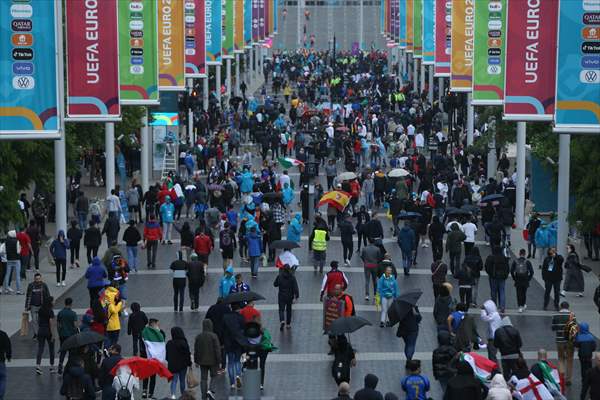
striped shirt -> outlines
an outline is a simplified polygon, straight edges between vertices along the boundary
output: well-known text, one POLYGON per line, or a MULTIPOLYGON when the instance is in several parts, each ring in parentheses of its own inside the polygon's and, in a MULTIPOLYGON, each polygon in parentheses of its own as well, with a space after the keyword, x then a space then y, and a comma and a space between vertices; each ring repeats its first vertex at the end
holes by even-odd
POLYGON ((570 310, 562 310, 558 313, 553 315, 552 320, 552 330, 555 331, 555 339, 556 343, 566 343, 568 340, 564 333, 565 327, 569 320, 570 314, 570 310))

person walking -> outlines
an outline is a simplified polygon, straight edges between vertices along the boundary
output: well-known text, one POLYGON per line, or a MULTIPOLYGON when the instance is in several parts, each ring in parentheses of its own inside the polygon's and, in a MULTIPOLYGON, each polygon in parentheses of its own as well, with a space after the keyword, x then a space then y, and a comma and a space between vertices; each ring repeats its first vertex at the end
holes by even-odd
POLYGON ((117 214, 109 214, 109 216, 105 222, 102 230, 102 234, 106 234, 107 243, 107 247, 111 246, 118 241, 118 236, 120 229, 120 223, 119 218, 117 214))
POLYGON ((223 229, 219 232, 219 245, 221 254, 223 261, 223 268, 225 268, 233 262, 233 255, 236 247, 237 247, 235 231, 231 227, 230 222, 225 222, 223 229))
POLYGON ((538 214, 534 213, 529 220, 526 226, 528 241, 527 239, 528 246, 527 259, 531 258, 536 259, 536 252, 537 248, 535 240, 535 235, 537 231, 541 224, 541 220, 538 218, 538 214))
POLYGON ((12 361, 12 347, 10 339, 5 331, 0 330, 0 400, 4 400, 6 389, 7 374, 6 363, 12 361))
POLYGON ((295 277, 292 273, 290 265, 285 264, 282 271, 275 279, 273 285, 278 288, 278 303, 280 327, 280 331, 283 331, 285 325, 287 329, 291 329, 292 313, 292 305, 299 297, 299 290, 297 281, 295 277), (285 313, 285 319, 284 316, 284 311, 285 313))
MULTIPOLYGON (((99 376, 99 386, 102 390, 102 400, 115 400, 118 391, 113 386, 113 382, 115 378, 111 372, 113 369, 123 358, 121 354, 122 349, 119 343, 108 347, 108 355, 101 362, 99 376)), ((123 382, 124 385, 127 382, 123 382)))
MULTIPOLYGON (((42 241, 42 237, 41 236, 40 231, 35 220, 31 220, 28 228, 26 229, 25 233, 30 237, 32 249, 32 255, 34 262, 35 271, 39 270, 39 253, 42 241)), ((29 270, 31 266, 30 264, 26 266, 29 270)), ((31 264, 31 256, 29 260, 31 264)))
POLYGON ((215 246, 210 236, 206 233, 204 229, 200 229, 200 230, 194 239, 194 250, 206 270, 208 263, 209 256, 215 246))
POLYGON ((472 302, 471 307, 477 307, 478 287, 479 282, 482 269, 483 271, 483 261, 480 255, 479 248, 475 246, 470 250, 470 252, 465 255, 464 264, 471 272, 472 282, 471 298, 472 302))
POLYGON ((186 388, 186 375, 188 368, 192 365, 190 349, 183 330, 178 326, 171 328, 171 340, 168 341, 166 345, 166 359, 169 371, 174 375, 170 383, 170 399, 176 399, 176 393, 177 385, 179 382, 180 392, 182 396, 186 388))
POLYGON ((96 225, 94 221, 89 221, 89 227, 85 230, 83 240, 84 247, 86 248, 86 252, 88 265, 92 263, 92 259, 98 255, 98 249, 100 246, 102 239, 102 234, 100 230, 96 225))
POLYGON ((401 249, 402 255, 404 275, 409 277, 411 265, 413 260, 413 252, 416 246, 416 234, 414 230, 406 222, 398 234, 398 245, 401 249))
POLYGON ((504 313, 506 304, 505 293, 505 283, 509 273, 509 269, 508 258, 504 256, 502 249, 496 246, 492 248, 492 253, 486 258, 485 265, 485 270, 489 277, 490 290, 491 294, 491 298, 494 303, 498 304, 501 313, 504 313))
MULTIPOLYGON (((140 349, 140 357, 145 358, 154 358, 164 363, 166 360, 166 346, 165 342, 166 336, 164 332, 160 327, 158 319, 150 318, 147 326, 142 331, 142 337, 144 344, 140 349)), ((142 387, 142 398, 153 399, 156 383, 156 374, 147 379, 143 380, 142 387)))
POLYGON ((339 262, 334 260, 330 264, 331 269, 324 277, 322 282, 320 296, 320 301, 323 302, 323 296, 325 295, 329 297, 333 296, 335 291, 335 287, 339 285, 344 291, 348 286, 349 282, 346 276, 343 272, 338 270, 339 262))
POLYGON ((37 337, 39 322, 39 311, 42 306, 50 296, 49 287, 42 281, 42 275, 37 271, 34 276, 34 280, 28 286, 26 292, 25 309, 30 315, 32 329, 34 338, 37 337))
POLYGON ((75 210, 78 220, 79 227, 84 230, 87 229, 87 225, 89 209, 89 200, 83 191, 80 190, 77 197, 75 201, 75 210))
POLYGON ((542 265, 542 278, 544 282, 545 289, 544 294, 544 305, 543 309, 546 311, 550 300, 550 292, 553 291, 554 308, 557 312, 559 310, 560 284, 563 278, 563 262, 564 260, 562 256, 556 253, 556 249, 552 247, 548 249, 547 255, 544 259, 542 265))
POLYGON ((377 293, 377 273, 378 269, 382 256, 380 249, 371 241, 362 251, 360 256, 362 260, 363 264, 364 275, 365 283, 365 300, 368 301, 369 299, 369 285, 371 281, 373 288, 373 296, 375 297, 377 293))
POLYGON ((444 394, 443 400, 481 400, 486 399, 488 391, 487 387, 477 378, 475 377, 474 372, 470 364, 465 361, 458 361, 456 365, 456 375, 448 380, 447 388, 444 394))
POLYGON ((452 335, 446 330, 440 330, 437 335, 438 347, 432 352, 432 359, 433 375, 436 380, 438 380, 442 388, 442 392, 446 391, 448 380, 454 376, 454 371, 452 364, 457 353, 457 352, 452 343, 452 335))
POLYGON ((85 275, 86 280, 87 278, 87 286, 89 294, 90 300, 90 307, 93 302, 98 299, 100 290, 105 286, 108 275, 106 270, 101 261, 99 257, 95 256, 91 262, 91 265, 87 269, 85 275))
MULTIPOLYGON (((67 297, 64 303, 64 308, 57 314, 57 331, 58 333, 60 346, 70 337, 78 333, 78 316, 72 309, 73 298, 67 297)), ((65 360, 66 351, 59 351, 58 375, 62 375, 64 358, 65 360)))
POLYGON ((480 317, 483 322, 487 323, 487 335, 488 343, 487 341, 488 358, 496 363, 497 359, 496 356, 497 350, 494 344, 495 331, 500 327, 501 323, 501 317, 497 310, 496 304, 491 300, 486 300, 481 307, 480 317))
POLYGON ((464 252, 466 256, 475 245, 475 237, 478 230, 476 225, 473 222, 472 217, 469 216, 466 222, 462 226, 462 231, 465 235, 464 243, 464 252))
POLYGON ((80 267, 79 263, 80 245, 83 233, 78 224, 77 220, 71 221, 71 227, 67 231, 67 238, 69 242, 70 254, 70 269, 74 268, 75 266, 80 267))
POLYGON ((147 259, 147 265, 148 269, 156 269, 156 256, 158 244, 163 238, 163 234, 162 229, 156 218, 154 214, 150 214, 149 218, 144 227, 143 236, 143 243, 142 248, 146 247, 147 259))
POLYGON ((431 265, 431 271, 432 275, 431 276, 433 292, 434 298, 437 298, 440 294, 441 289, 442 285, 446 282, 446 278, 448 267, 441 259, 436 259, 431 265))
POLYGON ((431 245, 433 257, 434 260, 441 260, 443 255, 443 236, 445 231, 444 226, 440 221, 438 216, 433 216, 432 221, 428 228, 428 236, 431 242, 431 245))
POLYGON ((4 254, 6 258, 6 266, 3 284, 5 294, 14 292, 13 291, 10 286, 11 275, 15 279, 16 291, 17 294, 22 294, 21 287, 21 246, 17 238, 16 230, 9 230, 4 246, 4 254))
MULTIPOLYGON (((109 302, 107 306, 107 313, 106 336, 107 336, 109 345, 113 345, 118 343, 121 327, 120 314, 123 310, 123 301, 118 293, 114 298, 114 300, 109 302)), ((118 283, 113 285, 118 286, 118 283)))
POLYGON ((379 297, 381 305, 380 326, 381 327, 389 326, 388 315, 388 311, 392 304, 399 294, 398 285, 396 279, 392 274, 392 269, 387 266, 383 275, 379 279, 377 283, 377 293, 379 297))
POLYGON ((593 355, 596 350, 596 340, 589 330, 589 324, 585 322, 578 323, 578 332, 574 342, 574 347, 578 349, 578 356, 580 363, 581 381, 583 385, 589 370, 592 368, 592 361, 593 355))
POLYGON ((132 313, 128 316, 127 334, 132 336, 133 356, 138 356, 140 348, 144 346, 142 339, 142 332, 144 328, 148 323, 148 319, 145 313, 141 309, 141 305, 136 302, 132 302, 130 306, 132 313))
POLYGON ((533 268, 530 261, 526 257, 526 249, 520 249, 518 258, 512 262, 510 273, 513 279, 516 291, 518 311, 521 312, 527 308, 526 300, 527 290, 530 282, 534 275, 533 268))
POLYGON ((53 329, 55 322, 55 315, 53 309, 53 297, 49 296, 45 300, 38 313, 39 317, 38 324, 38 329, 37 336, 38 346, 36 358, 36 366, 35 371, 38 375, 42 375, 41 362, 42 356, 44 352, 45 344, 48 343, 50 362, 50 373, 53 374, 56 372, 54 367, 55 351, 55 339, 52 334, 53 329))
POLYGON ((582 270, 587 272, 592 269, 581 264, 579 257, 573 244, 567 244, 567 257, 564 263, 564 267, 566 271, 563 287, 562 296, 566 296, 566 292, 576 292, 578 297, 583 297, 583 294, 585 286, 584 276, 582 270))
POLYGON ((187 281, 188 263, 183 260, 182 252, 178 250, 178 259, 172 262, 170 266, 170 270, 172 271, 173 300, 174 306, 174 312, 183 312, 184 298, 185 289, 187 281))
POLYGON ((171 237, 172 233, 172 229, 174 221, 175 211, 175 206, 171 201, 171 197, 167 195, 164 202, 160 207, 159 211, 162 222, 164 229, 164 235, 162 239, 162 244, 165 244, 165 242, 170 245, 172 244, 171 237))
POLYGON ((494 334, 494 345, 499 351, 501 355, 501 362, 503 375, 506 380, 508 380, 513 376, 516 371, 516 363, 521 355, 521 348, 523 344, 519 331, 512 325, 509 317, 504 317, 501 322, 500 326, 496 330, 494 334))
POLYGON ((354 400, 383 400, 383 394, 376 389, 379 379, 376 375, 370 373, 365 376, 364 381, 364 388, 360 389, 355 393, 354 400))
POLYGON ((343 382, 349 383, 351 375, 350 372, 351 367, 356 365, 355 351, 347 339, 345 335, 339 335, 334 337, 333 341, 332 350, 334 358, 331 370, 332 376, 338 386, 343 382))
POLYGON ((250 265, 252 278, 258 278, 258 271, 261 257, 263 253, 263 242, 261 233, 258 231, 256 226, 252 226, 249 231, 246 235, 246 240, 248 247, 248 255, 250 259, 250 265))
POLYGON ((199 290, 203 285, 205 281, 205 273, 203 264, 198 260, 198 256, 194 253, 191 257, 191 260, 188 264, 187 277, 189 286, 188 290, 189 290, 190 303, 192 311, 197 311, 199 307, 199 290))
POLYGON ((130 218, 128 225, 129 225, 124 232, 123 237, 123 241, 125 241, 127 254, 127 260, 129 268, 137 273, 138 271, 137 267, 138 249, 138 245, 142 238, 134 220, 130 218))
POLYGON ((230 309, 227 310, 223 316, 224 332, 224 348, 227 360, 227 370, 231 389, 241 388, 242 382, 241 376, 242 372, 242 367, 240 362, 240 358, 245 344, 243 331, 244 332, 245 321, 243 316, 239 312, 240 309, 238 304, 232 304, 230 309))
POLYGON ((411 360, 414 354, 419 330, 419 325, 422 319, 422 317, 417 306, 415 304, 399 323, 397 329, 396 336, 403 339, 405 345, 404 352, 407 360, 411 360))
POLYGON ((326 261, 327 242, 330 240, 328 229, 326 224, 320 217, 315 219, 315 225, 309 239, 309 251, 313 251, 313 263, 314 269, 316 272, 318 267, 319 273, 323 273, 323 267, 326 261))
POLYGON ((596 352, 595 357, 595 366, 590 369, 587 373, 582 386, 580 398, 581 400, 585 400, 588 393, 588 391, 591 399, 595 399, 600 398, 600 352, 596 352))
POLYGON ((577 326, 575 315, 570 311, 568 302, 562 302, 557 313, 552 316, 552 329, 555 333, 555 341, 557 349, 559 363, 558 368, 559 372, 564 379, 566 385, 570 386, 572 381, 573 365, 574 345, 573 340, 575 339, 574 330, 577 326))
POLYGON ((450 268, 452 275, 455 275, 460 267, 461 263, 461 256, 462 244, 466 238, 466 236, 460 229, 460 224, 456 223, 452 223, 451 226, 450 231, 447 235, 446 246, 446 251, 448 252, 450 260, 450 268))
POLYGON ((178 231, 180 235, 180 250, 184 253, 186 262, 190 262, 190 257, 193 251, 194 245, 194 234, 190 226, 189 222, 185 221, 180 229, 176 224, 173 225, 174 229, 178 231))
POLYGON ((216 379, 219 365, 221 364, 221 345, 218 337, 213 330, 213 322, 209 319, 202 320, 202 332, 196 336, 194 344, 194 362, 200 369, 201 374, 200 381, 200 385, 202 400, 216 400, 216 379), (208 381, 210 374, 210 383, 208 381))
MULTIPOLYGON (((54 260, 55 265, 56 269, 56 279, 57 283, 56 286, 66 286, 65 280, 66 278, 66 272, 67 252, 70 246, 69 240, 65 236, 64 230, 59 230, 57 237, 51 244, 49 248, 49 251, 54 260)), ((18 274, 17 277, 18 280, 18 274)))
POLYGON ((339 222, 338 227, 340 231, 342 246, 342 258, 344 261, 346 266, 350 266, 350 261, 353 255, 353 236, 356 232, 351 220, 351 216, 348 214, 344 214, 342 221, 339 222))
POLYGON ((230 294, 232 288, 235 287, 236 283, 234 276, 234 270, 233 266, 228 266, 225 271, 223 277, 221 277, 218 288, 219 292, 218 293, 218 297, 224 299, 230 294))

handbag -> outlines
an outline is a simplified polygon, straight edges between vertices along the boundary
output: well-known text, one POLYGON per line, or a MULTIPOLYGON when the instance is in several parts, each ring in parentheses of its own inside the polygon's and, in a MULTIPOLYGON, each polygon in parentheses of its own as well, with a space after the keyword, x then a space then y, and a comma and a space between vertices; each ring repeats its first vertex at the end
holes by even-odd
POLYGON ((193 365, 188 368, 186 375, 186 384, 188 388, 194 388, 198 386, 199 385, 199 381, 198 379, 195 375, 193 369, 194 369, 193 365))
POLYGON ((28 335, 29 323, 29 312, 25 311, 22 314, 20 330, 20 336, 26 336, 28 335))

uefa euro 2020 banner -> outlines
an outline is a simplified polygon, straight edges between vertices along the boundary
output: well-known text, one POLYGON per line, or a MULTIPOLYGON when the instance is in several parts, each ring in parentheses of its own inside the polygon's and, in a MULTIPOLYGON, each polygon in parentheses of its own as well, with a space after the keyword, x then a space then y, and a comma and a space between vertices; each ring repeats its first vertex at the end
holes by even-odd
POLYGON ((66 27, 67 83, 67 116, 69 121, 119 121, 121 112, 120 102, 119 75, 119 59, 117 15, 117 0, 89 0, 85 1, 73 0, 66 0, 65 5, 66 27))
POLYGON ((225 59, 229 58, 231 60, 234 56, 234 46, 235 24, 235 5, 234 7, 235 0, 224 0, 223 31, 222 56, 225 59))
POLYGON ((423 0, 415 0, 413 3, 413 55, 414 58, 422 58, 423 50, 423 13, 422 15, 423 7, 423 0))
POLYGON ((221 65, 222 57, 222 0, 204 0, 205 6, 205 23, 206 63, 208 65, 221 65))
POLYGON ((244 32, 245 12, 244 8, 245 4, 243 0, 241 1, 235 1, 235 16, 234 47, 234 53, 238 53, 243 54, 244 50, 245 43, 244 38, 244 32))
POLYGON ((451 20, 452 0, 435 0, 435 54, 434 77, 450 77, 451 42, 451 20))
POLYGON ((414 1, 416 0, 406 0, 406 5, 405 20, 400 22, 406 24, 406 53, 413 53, 414 49, 414 25, 413 27, 414 1))
POLYGON ((59 138, 61 134, 63 73, 59 69, 60 65, 58 57, 62 57, 61 50, 62 42, 56 27, 62 28, 62 20, 61 2, 42 0, 32 0, 27 2, 2 0, 0 4, 0 24, 2 31, 0 42, 0 139, 42 138, 59 138))
POLYGON ((158 49, 159 71, 159 90, 174 91, 181 91, 185 90, 185 59, 184 38, 185 34, 184 5, 184 0, 158 0, 158 49))
POLYGON ((423 33, 423 65, 434 65, 435 57, 435 0, 423 0, 423 21, 422 25, 423 33))
POLYGON ((206 62, 205 25, 205 4, 204 0, 185 0, 184 9, 185 17, 185 76, 188 78, 202 78, 206 77, 206 62))
POLYGON ((505 51, 506 37, 506 0, 476 0, 475 5, 475 25, 473 65, 473 92, 472 105, 502 105, 504 96, 505 51))
POLYGON ((472 88, 473 53, 474 17, 474 0, 456 0, 452 2, 451 53, 451 67, 450 90, 454 92, 470 92, 472 88))
POLYGON ((249 49, 252 47, 254 30, 254 4, 255 0, 243 0, 244 4, 244 44, 245 42, 244 48, 249 49))
POLYGON ((159 104, 158 80, 159 76, 158 63, 158 54, 157 4, 156 0, 118 0, 119 57, 121 104, 126 105, 155 105, 159 104))
POLYGON ((600 0, 560 0, 559 5, 559 12, 556 86, 555 127, 555 132, 600 134, 600 0))
POLYGON ((407 49, 407 26, 406 22, 407 4, 407 0, 393 0, 398 2, 398 19, 399 23, 398 36, 399 36, 398 41, 400 49, 407 49))
POLYGON ((554 118, 556 63, 556 47, 558 8, 558 0, 530 1, 519 1, 509 0, 507 4, 507 19, 504 98, 504 112, 503 119, 507 120, 528 121, 550 121, 554 118))

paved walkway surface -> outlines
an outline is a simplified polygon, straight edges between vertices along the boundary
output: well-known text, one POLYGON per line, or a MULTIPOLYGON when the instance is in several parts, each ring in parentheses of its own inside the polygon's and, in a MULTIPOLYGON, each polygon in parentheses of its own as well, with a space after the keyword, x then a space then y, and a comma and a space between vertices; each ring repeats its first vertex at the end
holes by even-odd
MULTIPOLYGON (((248 265, 241 262, 237 253, 233 263, 237 272, 241 272, 252 289, 264 295, 266 299, 258 304, 263 316, 264 325, 272 332, 274 342, 280 349, 268 357, 264 395, 281 400, 325 400, 335 396, 336 388, 330 372, 332 359, 328 355, 327 337, 322 335, 322 312, 319 294, 322 275, 314 271, 307 249, 307 236, 311 233, 306 226, 301 248, 295 251, 301 266, 297 273, 300 292, 299 302, 294 307, 293 328, 282 332, 278 331, 277 295, 273 285, 277 272, 272 266, 260 269, 258 279, 250 279, 248 265)), ((201 307, 199 312, 190 312, 188 296, 183 313, 174 313, 172 307, 172 286, 169 265, 175 258, 179 245, 177 239, 173 245, 160 245, 156 270, 146 270, 143 266, 138 274, 131 273, 129 283, 129 300, 140 302, 149 317, 158 318, 163 330, 168 333, 173 326, 182 326, 190 344, 201 329, 201 322, 209 305, 213 304, 217 295, 217 284, 222 271, 222 260, 217 251, 210 255, 208 280, 200 291, 201 307)), ((352 369, 351 384, 353 393, 362 386, 365 373, 374 373, 380 377, 379 390, 401 394, 400 381, 404 372, 404 345, 395 335, 395 329, 378 327, 379 316, 372 301, 364 301, 364 278, 359 257, 355 254, 349 267, 342 267, 349 277, 350 283, 348 291, 355 299, 358 314, 374 324, 351 335, 351 342, 357 351, 358 365, 352 369)), ((8 364, 8 387, 6 399, 59 400, 60 377, 50 374, 47 367, 39 377, 34 371, 37 343, 30 337, 21 337, 16 333, 24 301, 24 296, 2 295, 0 299, 0 318, 3 328, 10 333, 13 344, 13 361, 8 364)), ((551 312, 543 312, 543 289, 540 270, 535 268, 535 279, 528 292, 528 310, 521 315, 516 309, 516 294, 511 281, 507 282, 507 312, 523 337, 525 357, 531 362, 535 359, 537 349, 549 349, 551 358, 556 358, 553 334, 550 329, 551 312)), ((399 274, 398 280, 400 292, 421 287, 424 292, 419 304, 423 317, 420 330, 415 358, 422 360, 423 373, 432 378, 431 354, 437 343, 435 326, 432 314, 433 300, 429 270, 432 259, 430 248, 419 248, 418 263, 408 277, 399 274)), ((53 286, 53 267, 43 260, 42 271, 59 308, 67 297, 73 298, 76 311, 80 316, 89 302, 85 279, 80 279, 84 268, 67 271, 67 288, 53 286)), ((590 273, 586 278, 586 292, 583 298, 567 297, 581 321, 589 321, 594 333, 598 335, 598 315, 591 301, 592 293, 598 282, 590 273)), ((328 246, 327 265, 332 259, 341 260, 342 247, 335 232, 328 246)), ((238 393, 230 393, 228 379, 223 375, 218 378, 217 399, 222 400, 238 393)), ((392 239, 383 243, 398 268, 401 264, 400 251, 392 239)), ((566 398, 577 398, 580 389, 579 364, 575 361, 574 382, 566 398)), ((489 295, 488 278, 484 275, 480 282, 477 303, 481 304, 489 295)), ((120 340, 125 357, 132 354, 131 339, 123 330, 120 340)), ((156 395, 160 398, 168 395, 168 384, 163 380, 158 380, 156 395)), ((433 399, 441 399, 442 395, 439 384, 433 380, 431 395, 433 399)), ((519 239, 520 234, 513 232, 513 251, 522 246, 519 239)), ((489 247, 481 243, 479 247, 484 258, 489 254, 489 247)), ((381 218, 385 232, 389 233, 390 223, 386 218, 381 218)), ((485 327, 477 318, 477 327, 482 336, 485 331, 485 327)), ((142 250, 139 265, 146 266, 146 255, 142 250)), ((458 297, 456 281, 450 278, 455 288, 454 296, 458 297)), ((47 350, 42 364, 48 366, 47 350)), ((298 175, 293 171, 291 175, 297 184, 298 175)), ((122 325, 126 326, 127 318, 122 317, 122 325)), ((484 240, 480 232, 477 239, 484 240)))

